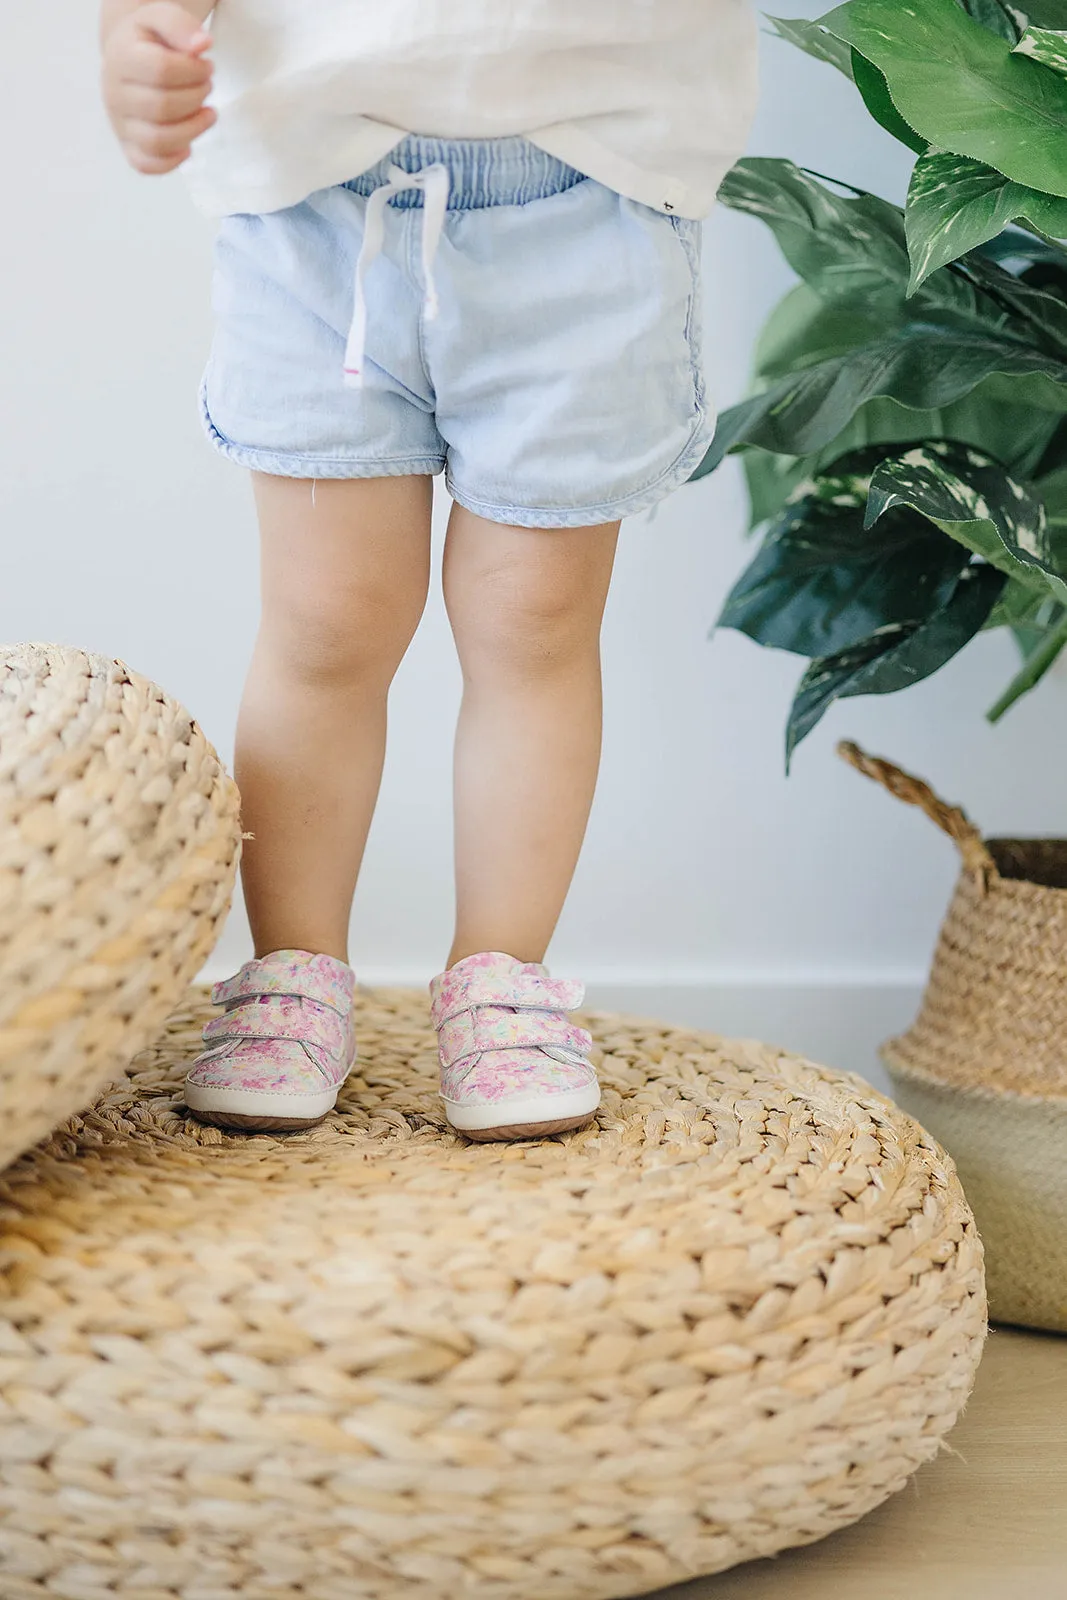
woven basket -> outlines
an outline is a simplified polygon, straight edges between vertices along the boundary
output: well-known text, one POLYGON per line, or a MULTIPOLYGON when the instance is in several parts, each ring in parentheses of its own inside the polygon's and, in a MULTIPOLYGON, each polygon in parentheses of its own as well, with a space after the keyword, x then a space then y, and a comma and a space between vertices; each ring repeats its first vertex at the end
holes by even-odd
POLYGON ((116 661, 53 645, 21 645, 0 650, 0 1165, 87 1103, 155 1034, 208 955, 228 907, 239 849, 236 791, 197 725, 175 701, 116 661))
POLYGON ((941 935, 920 1016, 908 1033, 885 1044, 882 1053, 901 1103, 932 1131, 954 1157, 986 1246, 991 1314, 995 1320, 1067 1332, 1067 840, 984 839, 960 808, 946 805, 921 781, 847 744, 840 747, 844 759, 898 797, 923 809, 959 846, 964 866, 941 935))
POLYGON ((328 1122, 306 1134, 246 1136, 203 1126, 182 1114, 181 1081, 210 1008, 198 1000, 100 1103, 9 1169, 0 1187, 0 1595, 19 1600, 615 1600, 814 1540, 864 1515, 937 1451, 969 1393, 985 1333, 981 1247, 951 1163, 914 1122, 863 1082, 768 1048, 616 1017, 587 1017, 601 1045, 604 1103, 594 1128, 541 1142, 472 1146, 446 1127, 437 1090, 436 1044, 423 994, 377 992, 358 996, 361 1061, 328 1122))

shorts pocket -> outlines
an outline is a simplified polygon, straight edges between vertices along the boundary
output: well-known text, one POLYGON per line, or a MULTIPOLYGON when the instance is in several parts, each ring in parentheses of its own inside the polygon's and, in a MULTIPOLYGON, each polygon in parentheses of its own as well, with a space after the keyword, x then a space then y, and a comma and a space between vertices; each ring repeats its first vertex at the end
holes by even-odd
POLYGON ((689 267, 692 287, 686 315, 685 338, 689 346, 692 360, 697 404, 702 408, 705 402, 705 389, 703 365, 702 266, 703 223, 697 220, 672 216, 667 219, 674 230, 689 267))

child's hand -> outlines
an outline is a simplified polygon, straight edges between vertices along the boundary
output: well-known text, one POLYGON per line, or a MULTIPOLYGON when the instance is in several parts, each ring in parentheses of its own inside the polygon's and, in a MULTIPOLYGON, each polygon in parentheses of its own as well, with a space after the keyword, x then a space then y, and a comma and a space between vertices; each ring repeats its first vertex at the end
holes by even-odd
POLYGON ((197 19, 173 0, 149 0, 118 21, 104 41, 102 78, 105 107, 129 163, 140 173, 158 175, 170 172, 188 159, 193 141, 214 124, 217 113, 203 105, 211 89, 212 65, 204 54, 212 40, 197 19))

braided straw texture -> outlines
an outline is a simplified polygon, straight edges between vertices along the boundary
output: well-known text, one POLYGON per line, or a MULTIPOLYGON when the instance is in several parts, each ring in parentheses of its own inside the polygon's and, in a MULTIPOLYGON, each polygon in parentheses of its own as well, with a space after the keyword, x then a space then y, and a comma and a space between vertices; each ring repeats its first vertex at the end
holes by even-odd
POLYGON ((53 645, 20 645, 0 650, 0 1165, 90 1101, 156 1033, 208 955, 228 908, 240 845, 236 791, 201 731, 179 704, 116 661, 53 645))
POLYGON ((7 1172, 0 1193, 5 1300, 0 1309, 0 1588, 5 1600, 443 1600, 600 1600, 631 1595, 819 1538, 876 1507, 936 1452, 969 1394, 986 1327, 981 1246, 951 1162, 915 1123, 862 1082, 768 1048, 611 1016, 586 1017, 601 1045, 604 1104, 593 1128, 540 1143, 470 1146, 444 1125, 425 996, 385 991, 359 995, 361 1060, 333 1118, 307 1134, 243 1136, 196 1124, 180 1110, 180 1083, 209 1007, 194 1002, 117 1088, 7 1172))
POLYGON ((999 868, 985 884, 964 868, 942 929, 926 994, 916 1024, 903 1036, 888 1042, 883 1052, 888 1065, 907 1074, 962 1089, 1055 1098, 1067 1104, 1067 888, 1002 875, 1005 869, 1054 875, 1067 869, 1067 841, 993 841, 987 845, 999 868))
POLYGON ((964 865, 941 935, 919 1017, 908 1033, 887 1042, 882 1052, 900 1101, 951 1151, 977 1218, 987 1253, 991 1314, 998 1320, 1067 1332, 1067 840, 985 840, 960 808, 946 805, 920 780, 848 743, 838 748, 844 760, 903 800, 919 807, 959 845, 964 865))
POLYGON ((1065 1098, 1067 1090, 1067 840, 985 840, 960 808, 944 804, 925 783, 886 761, 869 756, 852 743, 842 743, 837 751, 848 763, 904 801, 918 806, 959 845, 964 867, 942 931, 921 1013, 912 1030, 884 1046, 885 1059, 892 1070, 938 1084, 972 1090, 1065 1098))
POLYGON ((900 1102, 951 1151, 978 1221, 988 1258, 990 1311, 996 1320, 1067 1333, 1067 888, 1046 886, 1067 867, 1067 842, 992 840, 987 845, 999 867, 986 886, 964 869, 942 931, 918 1021, 904 1036, 888 1041, 881 1050, 900 1102), (1002 877, 1007 869, 1042 873, 1045 883, 1002 877))

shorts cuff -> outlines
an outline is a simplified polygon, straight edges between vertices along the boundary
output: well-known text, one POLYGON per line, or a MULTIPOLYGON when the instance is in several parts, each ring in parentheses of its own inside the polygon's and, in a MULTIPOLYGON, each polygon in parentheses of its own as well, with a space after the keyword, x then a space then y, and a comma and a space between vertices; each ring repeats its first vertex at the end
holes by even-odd
POLYGON ((260 473, 300 479, 337 480, 354 480, 407 475, 437 475, 444 471, 446 463, 444 456, 393 456, 374 459, 267 450, 235 443, 219 430, 210 414, 203 388, 199 400, 200 415, 208 440, 219 454, 239 465, 260 473))
POLYGON ((453 501, 489 521, 530 529, 544 529, 593 527, 640 514, 666 499, 689 480, 709 448, 715 432, 716 416, 702 412, 695 429, 683 451, 666 470, 650 483, 627 495, 573 508, 520 506, 492 503, 469 493, 454 481, 450 472, 446 477, 446 486, 453 501))

